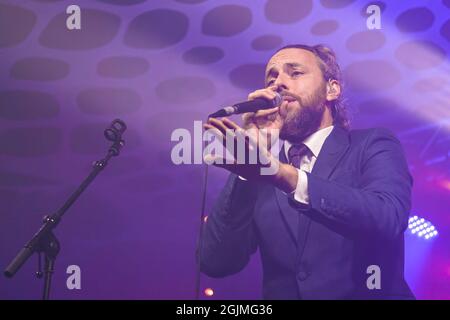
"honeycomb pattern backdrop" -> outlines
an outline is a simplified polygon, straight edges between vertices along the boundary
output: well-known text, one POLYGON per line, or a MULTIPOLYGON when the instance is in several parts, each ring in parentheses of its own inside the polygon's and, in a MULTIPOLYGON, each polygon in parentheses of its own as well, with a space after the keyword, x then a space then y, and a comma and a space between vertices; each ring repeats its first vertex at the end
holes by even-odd
MULTIPOLYGON (((51 296, 62 299, 136 298, 149 299, 192 299, 195 291, 195 263, 194 254, 198 231, 203 167, 199 165, 173 165, 170 158, 172 130, 185 127, 193 133, 193 120, 204 120, 208 114, 229 103, 245 100, 249 92, 262 87, 265 62, 278 47, 292 43, 327 44, 335 50, 345 75, 346 93, 354 128, 384 126, 394 131, 403 143, 414 179, 413 212, 433 222, 441 234, 430 243, 406 236, 407 279, 418 298, 450 298, 450 161, 450 106, 449 101, 450 1, 268 0, 151 0, 0 0, 0 238, 0 265, 2 269, 40 226, 42 215, 55 212, 89 172, 93 161, 101 158, 109 145, 102 132, 113 119, 120 118, 127 122, 126 144, 120 156, 113 159, 64 217, 56 232, 62 247, 56 266, 51 296), (66 268, 74 264, 81 266, 82 290, 68 290, 66 268), (66 7, 75 3, 81 7, 81 30, 68 30, 66 7), (381 7, 381 30, 368 30, 366 9, 371 3, 381 7)), ((202 289, 213 288, 214 295, 202 299, 255 299, 261 297, 261 272, 259 258, 256 254, 245 271, 225 279, 211 279, 202 275, 202 289)), ((38 260, 34 255, 13 279, 0 278, 0 298, 39 298, 43 283, 34 277, 38 260)), ((206 214, 224 183, 226 173, 213 167, 210 171, 206 214)))

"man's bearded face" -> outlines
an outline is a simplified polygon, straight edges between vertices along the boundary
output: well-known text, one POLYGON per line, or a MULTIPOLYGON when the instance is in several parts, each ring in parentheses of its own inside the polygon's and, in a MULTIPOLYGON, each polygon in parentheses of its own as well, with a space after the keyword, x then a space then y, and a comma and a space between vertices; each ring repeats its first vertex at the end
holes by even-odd
POLYGON ((279 108, 279 115, 282 121, 282 125, 280 131, 280 138, 288 141, 292 143, 300 143, 308 136, 314 132, 320 127, 322 119, 326 106, 326 83, 323 78, 317 59, 313 53, 307 50, 294 48, 290 48, 281 50, 272 57, 269 62, 266 69, 266 86, 271 86, 276 85, 278 92, 282 93, 284 99, 279 108))

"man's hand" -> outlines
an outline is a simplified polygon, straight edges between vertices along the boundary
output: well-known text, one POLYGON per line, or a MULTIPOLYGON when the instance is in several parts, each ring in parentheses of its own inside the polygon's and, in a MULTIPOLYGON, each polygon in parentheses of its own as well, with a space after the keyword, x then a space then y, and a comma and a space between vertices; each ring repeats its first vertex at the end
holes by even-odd
MULTIPOLYGON (((274 108, 262 110, 259 110, 255 113, 246 113, 242 115, 244 129, 254 128, 271 130, 272 129, 280 130, 282 126, 282 120, 279 113, 279 107, 274 107, 274 108)), ((277 86, 273 86, 258 90, 253 92, 248 95, 248 100, 253 100, 257 98, 264 98, 268 100, 275 100, 276 94, 277 86)))
POLYGON ((277 158, 272 155, 267 146, 266 139, 255 125, 245 130, 229 119, 225 118, 220 119, 210 118, 204 125, 204 130, 210 130, 223 144, 232 154, 234 158, 232 163, 226 163, 226 159, 207 155, 204 161, 211 162, 216 166, 223 168, 238 175, 243 177, 248 180, 257 180, 269 183, 288 193, 292 192, 296 188, 298 177, 298 173, 295 168, 287 164, 281 163, 277 158), (251 152, 256 153, 258 160, 254 165, 248 162, 249 156, 251 152), (262 168, 275 168, 274 174, 261 174, 262 168), (243 151, 236 147, 240 143, 244 143, 245 147, 244 155, 237 154, 238 151, 243 151), (233 147, 230 149, 230 140, 227 141, 227 134, 234 142, 233 147), (239 159, 245 159, 244 163, 240 163, 239 159))

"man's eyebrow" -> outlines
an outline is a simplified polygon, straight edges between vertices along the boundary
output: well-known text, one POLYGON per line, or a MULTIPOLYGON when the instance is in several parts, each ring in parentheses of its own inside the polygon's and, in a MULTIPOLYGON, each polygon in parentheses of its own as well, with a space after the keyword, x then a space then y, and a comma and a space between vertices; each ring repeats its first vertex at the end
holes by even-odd
MULTIPOLYGON (((306 66, 300 63, 294 62, 288 62, 283 65, 292 68, 296 68, 300 67, 301 68, 305 68, 306 70, 306 66)), ((265 77, 267 78, 268 76, 274 72, 275 67, 271 67, 267 72, 265 77)))
POLYGON ((305 65, 299 63, 293 62, 291 63, 286 63, 285 65, 289 66, 290 67, 295 67, 293 68, 298 67, 305 68, 305 65))

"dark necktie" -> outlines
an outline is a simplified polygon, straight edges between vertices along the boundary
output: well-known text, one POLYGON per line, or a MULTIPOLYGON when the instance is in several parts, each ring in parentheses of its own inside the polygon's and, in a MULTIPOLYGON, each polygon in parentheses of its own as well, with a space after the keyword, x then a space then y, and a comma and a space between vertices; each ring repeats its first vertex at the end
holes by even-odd
POLYGON ((289 150, 288 153, 289 163, 295 167, 296 168, 300 168, 301 159, 306 155, 308 154, 309 150, 309 149, 305 144, 301 143, 301 144, 292 145, 289 150))

